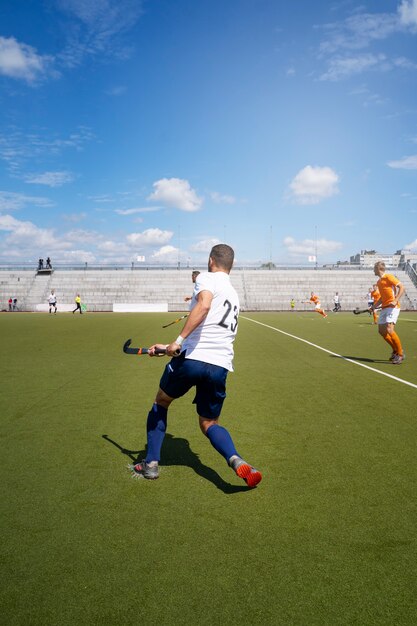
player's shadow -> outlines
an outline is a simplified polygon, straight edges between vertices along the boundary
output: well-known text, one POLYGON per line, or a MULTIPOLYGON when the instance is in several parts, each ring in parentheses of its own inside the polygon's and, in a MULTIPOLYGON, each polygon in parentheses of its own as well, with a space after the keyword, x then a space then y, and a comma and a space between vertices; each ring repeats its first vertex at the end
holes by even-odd
MULTIPOLYGON (((229 494, 251 490, 248 486, 240 486, 232 485, 223 480, 215 470, 203 464, 196 453, 191 450, 188 440, 176 437, 166 432, 163 444, 163 460, 160 464, 161 467, 168 466, 176 466, 180 465, 187 466, 194 470, 196 474, 207 480, 224 493, 229 494)), ((101 437, 119 449, 121 453, 129 457, 133 463, 140 461, 146 457, 146 449, 134 451, 125 448, 115 441, 111 439, 107 434, 101 437)))
POLYGON ((373 359, 365 357, 354 356, 344 355, 329 355, 333 358, 337 358, 348 359, 355 361, 363 362, 368 363, 381 363, 390 364, 390 361, 386 359, 373 359))

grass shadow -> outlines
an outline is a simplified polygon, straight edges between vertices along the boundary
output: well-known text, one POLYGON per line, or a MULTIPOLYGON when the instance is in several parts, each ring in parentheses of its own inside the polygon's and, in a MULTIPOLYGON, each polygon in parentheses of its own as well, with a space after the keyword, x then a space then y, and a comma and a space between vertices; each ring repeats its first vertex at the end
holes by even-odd
POLYGON ((373 359, 365 357, 354 356, 346 355, 331 355, 330 354, 331 358, 346 359, 362 362, 369 363, 380 363, 391 364, 391 362, 387 359, 373 359))
MULTIPOLYGON (((176 437, 166 432, 163 445, 163 460, 160 467, 169 466, 189 466, 199 476, 210 482, 217 488, 226 494, 230 494, 253 490, 247 486, 238 486, 230 484, 223 480, 216 471, 202 463, 198 455, 193 452, 187 439, 176 437)), ((135 463, 146 457, 146 449, 136 451, 125 448, 111 438, 107 435, 102 435, 102 438, 118 448, 121 453, 127 456, 135 463)))

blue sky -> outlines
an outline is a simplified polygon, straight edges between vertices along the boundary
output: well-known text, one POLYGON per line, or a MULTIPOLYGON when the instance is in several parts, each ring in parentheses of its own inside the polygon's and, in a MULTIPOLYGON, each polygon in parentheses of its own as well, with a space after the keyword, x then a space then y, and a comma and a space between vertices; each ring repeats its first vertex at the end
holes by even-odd
POLYGON ((417 0, 329 1, 217 0, 2 0, 0 11, 0 261, 26 262, 50 255, 53 262, 129 263, 141 256, 151 263, 179 263, 192 266, 204 262, 213 243, 226 242, 234 246, 238 263, 304 263, 317 251, 319 264, 345 259, 365 248, 388 254, 402 248, 417 249, 417 0))

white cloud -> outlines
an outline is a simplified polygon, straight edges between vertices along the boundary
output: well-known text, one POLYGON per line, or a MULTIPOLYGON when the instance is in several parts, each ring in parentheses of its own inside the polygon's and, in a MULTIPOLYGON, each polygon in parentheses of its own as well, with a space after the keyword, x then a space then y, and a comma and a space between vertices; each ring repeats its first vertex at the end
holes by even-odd
POLYGON ((74 177, 72 173, 67 171, 62 171, 48 172, 48 171, 41 174, 30 174, 25 177, 26 183, 33 184, 45 185, 51 187, 59 187, 74 180, 74 177))
POLYGON ((46 207, 52 206, 52 202, 48 199, 43 197, 30 196, 23 194, 11 192, 0 191, 0 211, 4 211, 17 210, 25 207, 33 205, 37 206, 46 207))
POLYGON ((78 151, 82 151, 86 143, 90 142, 95 137, 88 127, 79 126, 74 132, 67 136, 59 137, 46 134, 40 135, 34 132, 24 132, 13 127, 7 130, 8 132, 0 135, 0 159, 4 160, 8 165, 8 169, 12 171, 14 175, 25 178, 19 171, 26 165, 26 162, 35 160, 39 162, 46 157, 50 159, 68 149, 72 149, 78 151))
POLYGON ((25 249, 37 247, 51 250, 56 248, 56 240, 52 229, 45 229, 39 228, 31 222, 27 221, 21 221, 16 219, 10 215, 2 215, 0 218, 0 230, 5 231, 9 233, 5 240, 6 245, 11 248, 13 247, 25 249))
POLYGON ((38 258, 38 255, 48 255, 53 256, 53 261, 68 261, 77 263, 92 262, 97 260, 93 250, 74 249, 74 244, 85 242, 91 244, 97 244, 101 239, 101 234, 85 231, 72 231, 57 235, 55 229, 40 228, 30 221, 20 221, 9 215, 0 215, 0 258, 11 259, 38 258))
POLYGON ((211 191, 210 196, 213 201, 218 204, 228 204, 230 205, 235 203, 236 202, 236 198, 235 197, 231 195, 221 194, 217 192, 212 192, 211 191))
POLYGON ((417 155, 410 155, 412 156, 404 157, 401 159, 387 162, 387 165, 392 168, 396 169, 417 170, 417 155))
POLYGON ((406 26, 410 26, 416 29, 417 25, 417 0, 403 0, 398 8, 399 18, 400 16, 400 22, 406 26))
POLYGON ((128 246, 117 241, 106 240, 101 242, 97 245, 97 249, 110 255, 115 255, 119 256, 124 253, 124 254, 129 253, 130 255, 130 250, 128 246))
POLYGON ((138 0, 119 0, 115 2, 111 0, 57 0, 57 5, 67 16, 65 23, 65 34, 67 41, 65 48, 59 56, 61 62, 68 67, 74 67, 80 64, 86 56, 98 55, 103 56, 115 56, 121 58, 127 58, 131 51, 120 37, 132 29, 142 12, 142 2, 138 0))
MULTIPOLYGON (((32 84, 52 71, 50 70, 53 59, 51 56, 43 55, 39 55, 33 47, 23 43, 20 43, 13 37, 8 38, 0 36, 0 73, 11 78, 20 79, 32 84)), ((58 75, 55 71, 54 76, 58 75)))
POLYGON ((190 250, 194 252, 204 252, 209 253, 214 245, 221 243, 217 238, 208 238, 203 240, 202 240, 195 244, 190 247, 190 250))
POLYGON ((124 86, 115 86, 105 91, 106 95, 115 96, 120 96, 125 94, 127 90, 128 89, 124 86))
POLYGON ((300 170, 290 184, 290 194, 295 202, 305 205, 310 204, 316 204, 326 198, 330 197, 339 193, 338 187, 339 177, 330 167, 326 167, 312 166, 309 165, 300 170))
POLYGON ((160 208, 158 207, 144 207, 142 208, 121 209, 116 209, 115 212, 116 213, 123 216, 127 216, 136 214, 141 213, 154 212, 160 210, 160 208))
POLYGON ((330 254, 342 248, 343 244, 340 242, 323 239, 314 240, 310 239, 305 239, 301 241, 297 241, 292 237, 288 236, 283 241, 284 246, 286 247, 289 254, 293 257, 304 257, 310 255, 315 255, 317 250, 318 256, 323 256, 327 254, 330 254))
POLYGON ((343 21, 327 24, 321 28, 325 31, 326 35, 319 48, 319 57, 327 59, 328 69, 321 76, 321 80, 339 80, 371 69, 383 71, 392 70, 399 67, 406 69, 416 69, 416 64, 405 58, 395 58, 391 59, 382 54, 349 54, 349 52, 363 50, 394 35, 408 31, 417 32, 417 0, 402 0, 396 12, 386 13, 366 13, 361 9, 343 21))
POLYGON ((88 196, 88 199, 93 201, 97 203, 112 203, 116 200, 108 194, 99 194, 101 195, 88 196))
POLYGON ((67 262, 76 264, 85 263, 93 263, 97 261, 97 259, 93 252, 81 249, 71 250, 64 251, 66 250, 60 252, 60 261, 67 262))
POLYGON ((197 211, 201 209, 204 200, 198 196, 194 189, 191 188, 190 183, 186 180, 175 178, 164 178, 153 183, 154 191, 147 199, 153 201, 160 203, 165 206, 170 207, 177 208, 184 211, 191 212, 197 211))
POLYGON ((405 245, 404 248, 406 250, 413 251, 417 251, 417 238, 412 242, 410 243, 405 245))
POLYGON ((376 55, 372 54, 363 54, 352 57, 337 57, 330 59, 327 71, 320 76, 320 80, 325 81, 335 81, 373 69, 389 69, 389 66, 386 62, 386 58, 384 54, 380 54, 376 55))
POLYGON ((141 247, 160 246, 165 244, 170 241, 173 235, 173 231, 163 231, 157 228, 152 228, 146 230, 141 233, 132 233, 127 236, 127 240, 129 245, 136 248, 141 247))
MULTIPOLYGON (((21 221, 8 214, 0 216, 0 259, 37 259, 39 255, 49 255, 53 258, 53 262, 90 263, 99 261, 103 263, 130 263, 132 259, 132 247, 127 241, 106 239, 101 233, 82 229, 74 229, 67 232, 58 231, 54 229, 40 228, 30 221, 21 221)), ((165 243, 163 235, 146 238, 147 233, 144 233, 144 240, 150 242, 155 241, 155 246, 159 247, 165 243)))
POLYGON ((93 231, 90 231, 82 229, 74 229, 67 232, 65 236, 66 239, 72 242, 81 243, 97 244, 97 233, 93 231))
POLYGON ((178 249, 171 245, 167 245, 161 247, 158 251, 154 252, 151 256, 151 260, 159 262, 174 262, 178 260, 178 249))
POLYGON ((83 212, 79 213, 67 214, 62 214, 62 219, 68 222, 70 222, 75 223, 83 220, 87 217, 87 213, 83 212))
POLYGON ((410 60, 405 57, 397 57, 392 60, 392 64, 394 68, 411 69, 417 69, 417 64, 414 62, 410 60))
POLYGON ((372 42, 385 39, 392 34, 400 30, 399 20, 397 15, 393 13, 371 13, 359 12, 341 22, 337 22, 325 25, 324 29, 328 35, 326 39, 320 44, 320 52, 325 55, 334 53, 341 49, 352 50, 358 50, 368 47, 372 42))

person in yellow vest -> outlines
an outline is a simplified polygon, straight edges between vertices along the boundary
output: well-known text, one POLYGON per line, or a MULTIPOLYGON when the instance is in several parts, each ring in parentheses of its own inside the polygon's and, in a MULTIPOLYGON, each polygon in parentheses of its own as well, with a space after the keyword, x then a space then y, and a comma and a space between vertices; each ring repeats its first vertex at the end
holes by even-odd
POLYGON ((78 309, 81 315, 82 314, 81 303, 81 301, 80 294, 77 294, 76 298, 75 296, 75 300, 76 308, 72 311, 73 315, 78 309))

